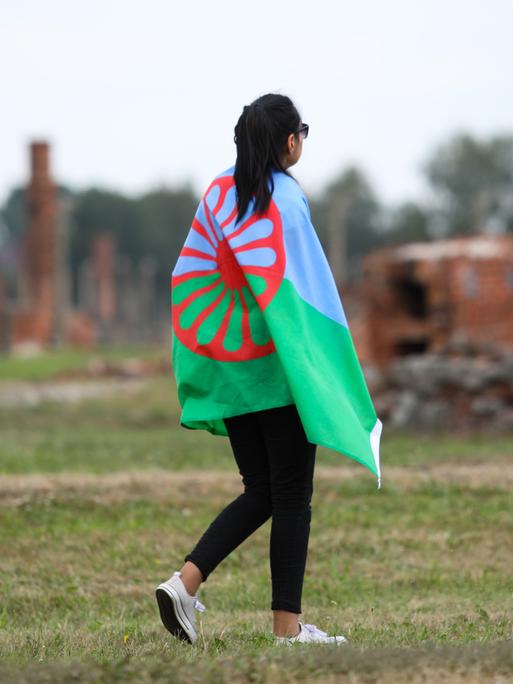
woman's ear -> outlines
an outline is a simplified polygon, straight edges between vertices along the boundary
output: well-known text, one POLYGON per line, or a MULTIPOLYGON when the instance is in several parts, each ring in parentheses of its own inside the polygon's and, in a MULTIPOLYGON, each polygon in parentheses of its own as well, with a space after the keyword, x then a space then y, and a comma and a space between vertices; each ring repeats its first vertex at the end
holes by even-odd
POLYGON ((294 133, 291 133, 288 138, 287 141, 287 146, 288 152, 290 155, 293 151, 296 143, 295 142, 295 138, 294 133))

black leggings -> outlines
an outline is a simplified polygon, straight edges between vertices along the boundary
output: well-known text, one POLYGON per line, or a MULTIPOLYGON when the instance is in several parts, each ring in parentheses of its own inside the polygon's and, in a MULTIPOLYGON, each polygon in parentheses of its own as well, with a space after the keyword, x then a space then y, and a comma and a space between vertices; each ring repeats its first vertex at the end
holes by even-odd
POLYGON ((200 569, 204 582, 220 562, 272 516, 270 540, 270 563, 272 586, 271 609, 301 613, 301 598, 309 540, 316 446, 308 441, 295 404, 253 412, 225 419, 231 445, 244 485, 244 492, 226 506, 205 531, 193 550, 183 560, 192 562, 200 569))

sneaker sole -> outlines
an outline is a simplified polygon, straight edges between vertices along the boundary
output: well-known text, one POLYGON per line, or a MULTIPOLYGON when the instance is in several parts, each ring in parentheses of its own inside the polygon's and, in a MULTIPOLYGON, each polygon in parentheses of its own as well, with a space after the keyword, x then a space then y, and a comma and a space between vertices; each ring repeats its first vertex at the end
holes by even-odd
POLYGON ((274 643, 275 645, 286 646, 291 646, 295 644, 308 645, 339 645, 348 644, 348 640, 326 641, 307 641, 303 642, 297 641, 291 641, 287 640, 283 641, 279 641, 275 638, 274 643))
POLYGON ((280 646, 294 646, 295 644, 304 645, 308 646, 308 645, 331 646, 338 646, 346 644, 348 642, 337 641, 339 642, 324 642, 314 641, 302 642, 296 641, 298 642, 275 642, 275 645, 280 646))
POLYGON ((187 616, 182 604, 179 594, 171 587, 164 585, 160 585, 155 592, 161 619, 163 624, 170 633, 182 640, 192 643, 196 642, 196 633, 194 628, 187 616))

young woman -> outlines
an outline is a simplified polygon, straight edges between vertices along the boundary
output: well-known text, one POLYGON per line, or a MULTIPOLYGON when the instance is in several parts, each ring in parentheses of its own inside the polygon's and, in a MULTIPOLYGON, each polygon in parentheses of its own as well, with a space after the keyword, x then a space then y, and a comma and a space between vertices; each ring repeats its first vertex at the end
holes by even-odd
MULTIPOLYGON (((195 610, 205 610, 196 593, 216 567, 254 531, 271 517, 270 558, 272 589, 273 632, 277 643, 346 643, 345 636, 329 636, 314 625, 300 622, 302 592, 310 530, 314 470, 317 443, 332 446, 341 418, 341 403, 334 394, 338 384, 323 355, 341 308, 327 262, 308 261, 310 252, 325 260, 316 235, 309 223, 303 232, 301 221, 310 221, 305 195, 287 169, 298 162, 309 130, 289 97, 268 93, 244 108, 235 128, 236 164, 215 178, 201 201, 172 277, 173 368, 177 381, 183 426, 228 436, 245 489, 211 523, 190 553, 184 557, 185 564, 155 590, 161 617, 166 628, 177 637, 192 643, 196 641, 195 610), (314 305, 329 316, 310 319, 324 326, 318 355, 314 352, 317 323, 295 330, 295 326, 317 315, 314 305), (313 416, 308 405, 314 398, 313 406, 337 404, 337 413, 313 416), (312 440, 306 434, 301 413, 310 421, 312 440), (308 359, 297 361, 303 352, 308 359), (304 247, 306 256, 297 256, 304 247)), ((355 393, 359 380, 353 362, 351 392, 355 393)), ((339 343, 332 344, 338 355, 339 343)))

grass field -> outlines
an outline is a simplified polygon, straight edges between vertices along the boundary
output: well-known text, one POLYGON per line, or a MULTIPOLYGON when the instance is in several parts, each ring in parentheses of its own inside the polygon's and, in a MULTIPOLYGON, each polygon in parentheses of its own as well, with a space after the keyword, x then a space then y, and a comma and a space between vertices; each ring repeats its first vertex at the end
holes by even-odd
MULTIPOLYGON (((211 520, 242 488, 227 439, 180 428, 173 381, 165 377, 153 379, 139 392, 119 391, 112 395, 67 405, 50 401, 30 408, 2 409, 0 421, 0 681, 11 682, 396 682, 513 682, 513 441, 510 435, 407 435, 384 432, 382 445, 383 487, 378 492, 374 476, 334 452, 319 448, 316 469, 311 534, 303 597, 303 620, 332 633, 345 633, 351 643, 348 647, 306 646, 279 649, 272 644, 268 552, 270 520, 219 566, 199 591, 207 612, 197 614, 201 637, 195 647, 174 640, 160 625, 153 587, 176 570, 211 520)), ((51 378, 47 361, 35 362, 22 377, 51 378)), ((0 377, 17 377, 12 365, 0 377)))
POLYGON ((128 345, 124 347, 106 347, 99 344, 94 350, 67 347, 56 350, 49 350, 44 353, 26 358, 14 355, 0 355, 0 380, 29 380, 38 381, 51 378, 60 373, 64 373, 69 370, 78 370, 86 368, 89 362, 99 358, 105 361, 114 362, 136 357, 140 359, 151 360, 158 358, 167 359, 169 355, 159 349, 148 345, 144 346, 128 345))

